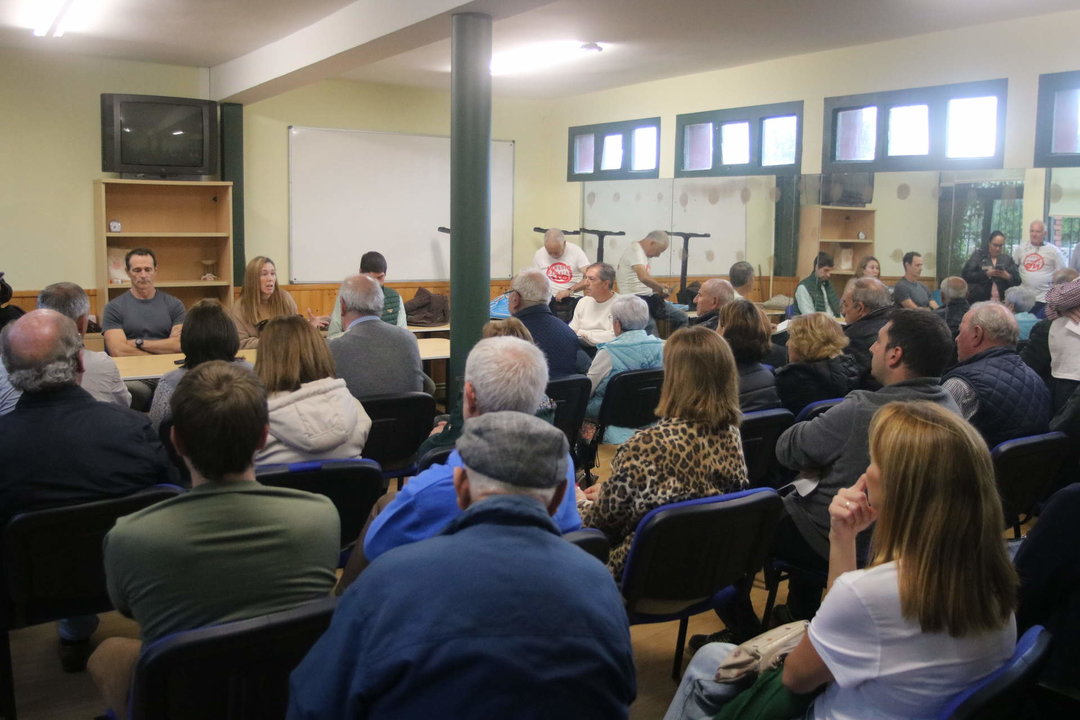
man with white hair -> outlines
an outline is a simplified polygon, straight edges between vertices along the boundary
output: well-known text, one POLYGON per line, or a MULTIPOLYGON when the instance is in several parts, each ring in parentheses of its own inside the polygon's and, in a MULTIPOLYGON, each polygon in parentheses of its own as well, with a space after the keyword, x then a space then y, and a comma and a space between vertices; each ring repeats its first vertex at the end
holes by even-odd
POLYGON ((954 338, 958 333, 962 318, 967 313, 971 306, 967 299, 968 285, 963 278, 956 276, 950 276, 943 279, 940 284, 940 289, 942 301, 942 306, 933 311, 945 320, 954 338))
POLYGON ((495 412, 468 419, 460 439, 450 492, 459 510, 436 538, 402 547, 378 559, 341 599, 330 626, 293 673, 290 682, 289 718, 499 718, 527 716, 561 718, 626 718, 635 695, 635 673, 625 608, 617 587, 601 563, 559 537, 559 529, 550 517, 573 492, 567 488, 567 441, 562 431, 521 412, 495 412))
POLYGON ((543 246, 534 253, 534 267, 542 271, 548 279, 552 298, 552 310, 562 319, 567 320, 572 314, 586 284, 583 275, 590 262, 583 250, 575 244, 567 243, 563 231, 557 228, 549 228, 544 235, 543 246))
MULTIPOLYGON (((83 366, 80 337, 75 322, 54 311, 40 308, 7 325, 0 336, 0 353, 13 387, 23 393, 14 411, 0 418, 0 526, 21 511, 80 503, 128 495, 158 483, 176 482, 178 477, 146 415, 109 403, 99 402, 78 385, 83 366)), ((93 615, 60 622, 61 663, 67 673, 83 670, 89 651, 89 638, 98 623, 93 615)))
POLYGON ((697 316, 689 321, 691 325, 700 325, 716 331, 718 327, 719 310, 725 305, 739 297, 731 283, 723 279, 714 278, 705 281, 701 286, 694 300, 697 316))
POLYGON ((354 275, 345 280, 340 288, 342 323, 346 333, 328 343, 339 376, 346 381, 349 391, 360 400, 376 395, 420 391, 424 389, 424 377, 417 339, 409 330, 381 321, 384 308, 383 289, 375 279, 365 275, 354 275))
MULTIPOLYGON (((670 238, 664 230, 654 230, 639 241, 630 244, 619 259, 616 273, 619 294, 639 295, 649 304, 651 318, 668 318, 672 331, 687 325, 687 314, 666 301, 672 289, 661 284, 653 278, 648 261, 659 256, 669 248, 670 238)), ((655 324, 650 321, 649 332, 655 333, 655 324)))
MULTIPOLYGON (((388 550, 434 536, 461 513, 454 496, 453 478, 455 469, 463 466, 460 453, 455 449, 444 464, 436 464, 409 480, 369 525, 346 568, 339 587, 345 587, 371 562, 388 550)), ((539 349, 527 341, 511 337, 495 337, 479 341, 470 352, 466 362, 462 399, 464 420, 492 412, 512 412, 533 415, 544 393, 548 380, 547 365, 539 349)), ((578 530, 581 524, 573 492, 568 492, 554 515, 554 522, 563 533, 578 530)), ((574 482, 573 465, 567 453, 566 479, 571 486, 574 482)))
POLYGON ((1014 259, 1019 268, 1022 286, 1031 289, 1036 295, 1036 305, 1033 311, 1037 316, 1041 317, 1047 291, 1051 287, 1054 273, 1068 266, 1059 248, 1052 244, 1045 244, 1046 228, 1042 220, 1035 220, 1030 223, 1028 241, 1017 246, 1014 252, 1014 259))
POLYGON ((984 437, 990 447, 1009 439, 1046 432, 1051 414, 1051 398, 1046 386, 1038 374, 1025 364, 1016 352, 1018 328, 1015 318, 1005 306, 995 302, 978 302, 963 317, 956 343, 959 364, 944 376, 942 384, 959 406, 961 413, 984 437))
MULTIPOLYGON (((546 356, 550 375, 554 379, 584 370, 579 366, 579 345, 576 334, 568 325, 553 314, 549 306, 550 292, 547 278, 539 269, 531 268, 520 272, 512 278, 508 304, 511 314, 522 322, 532 335, 533 340, 546 356)), ((587 361, 587 355, 582 362, 587 361)))

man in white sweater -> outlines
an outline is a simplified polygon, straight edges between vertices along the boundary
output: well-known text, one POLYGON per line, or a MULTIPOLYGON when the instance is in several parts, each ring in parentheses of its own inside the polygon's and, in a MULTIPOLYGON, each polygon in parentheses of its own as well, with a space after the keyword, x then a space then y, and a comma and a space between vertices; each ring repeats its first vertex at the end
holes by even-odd
POLYGON ((590 354, 594 353, 597 345, 611 341, 615 337, 611 313, 611 305, 618 296, 613 290, 615 278, 615 269, 608 263, 596 263, 586 267, 584 275, 585 295, 577 305, 569 326, 577 335, 581 344, 590 354))

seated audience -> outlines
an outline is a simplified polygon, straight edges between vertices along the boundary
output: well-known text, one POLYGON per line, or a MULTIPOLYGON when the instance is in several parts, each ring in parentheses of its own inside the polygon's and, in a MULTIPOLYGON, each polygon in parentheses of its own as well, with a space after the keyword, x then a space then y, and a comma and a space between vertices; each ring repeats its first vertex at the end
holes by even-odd
POLYGON ((638 521, 652 509, 665 504, 737 491, 748 485, 747 473, 738 426, 740 418, 735 360, 726 343, 706 328, 686 328, 673 333, 663 348, 665 376, 656 413, 660 420, 656 425, 638 431, 614 453, 610 479, 577 493, 583 526, 601 529, 613 546, 607 566, 616 580, 620 580, 638 521))
POLYGON ((968 287, 965 281, 961 277, 952 276, 942 279, 940 286, 940 292, 943 305, 933 311, 944 319, 953 337, 958 334, 961 320, 970 308, 970 304, 967 299, 968 287))
POLYGON ((700 325, 712 330, 718 330, 719 311, 722 307, 736 298, 736 292, 729 281, 714 278, 705 281, 701 286, 694 300, 697 317, 690 319, 690 325, 695 326, 700 325))
MULTIPOLYGON (((1053 377, 1051 373, 1051 359, 1049 343, 1050 328, 1058 315, 1056 307, 1060 291, 1055 290, 1056 286, 1067 284, 1080 277, 1080 272, 1070 268, 1065 268, 1054 273, 1052 277, 1052 287, 1048 292, 1055 301, 1055 305, 1047 308, 1046 312, 1048 317, 1038 321, 1032 328, 1029 334, 1028 341, 1021 352, 1021 359, 1039 375, 1050 387, 1053 383, 1053 377)), ((1079 283, 1071 287, 1080 287, 1079 283)))
POLYGON ((747 300, 737 300, 725 305, 720 312, 720 333, 727 341, 736 360, 739 379, 739 400, 742 413, 780 407, 781 403, 776 388, 773 371, 760 363, 771 349, 771 326, 763 311, 747 300))
POLYGON ((873 378, 871 372, 871 346, 876 342, 880 329, 887 323, 892 306, 892 301, 887 287, 875 278, 865 277, 849 281, 841 301, 842 312, 846 325, 843 331, 850 341, 843 353, 854 356, 862 371, 862 389, 876 389, 880 387, 873 378))
POLYGON ((1071 267, 1062 272, 1061 279, 1069 277, 1069 282, 1055 283, 1046 294, 1046 317, 1052 321, 1048 334, 1050 360, 1051 390, 1055 412, 1061 409, 1075 390, 1080 386, 1080 336, 1069 327, 1080 322, 1080 282, 1073 273, 1077 272, 1071 267))
POLYGON ((611 313, 611 306, 617 296, 613 289, 615 278, 615 269, 607 263, 596 263, 587 267, 584 272, 585 294, 576 304, 569 326, 577 335, 579 342, 590 355, 594 355, 597 346, 612 340, 614 336, 611 313))
MULTIPOLYGON (((435 464, 411 479, 394 495, 376 505, 372 519, 364 529, 339 583, 339 590, 343 590, 374 560, 389 550, 435 536, 460 515, 453 488, 454 470, 463 466, 461 454, 455 449, 444 464, 435 464)), ((465 420, 492 412, 515 412, 532 415, 544 394, 548 380, 547 367, 543 355, 536 346, 515 337, 495 337, 479 341, 469 353, 465 369, 462 412, 465 420)), ((577 530, 581 524, 574 497, 568 493, 552 519, 562 532, 577 530)), ((574 484, 574 470, 567 453, 566 478, 569 484, 574 484)))
POLYGON ((857 266, 855 274, 856 279, 865 277, 877 279, 880 279, 880 261, 875 257, 871 255, 866 255, 860 260, 857 266))
MULTIPOLYGON (((406 311, 401 296, 394 288, 386 286, 387 263, 385 257, 377 251, 367 251, 362 256, 358 274, 371 278, 377 282, 383 293, 382 308, 377 314, 383 322, 403 328, 407 326, 406 311)), ((318 321, 326 320, 328 338, 336 338, 348 329, 348 323, 343 321, 341 301, 343 296, 339 290, 330 318, 311 318, 318 321)))
POLYGON ((336 377, 330 352, 320 333, 301 317, 293 315, 271 319, 264 328, 254 370, 268 393, 269 429, 265 445, 254 455, 256 465, 360 457, 372 423, 360 402, 349 391, 344 380, 336 377))
MULTIPOLYGON (((633 295, 622 295, 614 302, 611 310, 615 339, 600 348, 589 369, 588 375, 592 383, 592 392, 586 411, 586 417, 593 419, 598 417, 610 378, 621 372, 662 367, 664 341, 645 332, 649 319, 648 305, 640 297, 633 295)), ((615 444, 625 442, 635 430, 631 428, 612 427, 607 428, 603 442, 615 444)))
POLYGON ((378 559, 341 599, 329 628, 291 675, 289 718, 502 718, 521 717, 582 718, 626 718, 635 694, 635 671, 625 609, 616 585, 596 560, 564 540, 552 518, 568 491, 567 442, 563 433, 538 419, 516 412, 495 412, 467 420, 457 447, 461 463, 454 471, 452 494, 461 510, 437 537, 401 548, 378 559))
POLYGON ((917 279, 921 276, 924 263, 921 253, 910 251, 903 256, 904 276, 894 285, 892 293, 893 301, 897 307, 912 309, 926 309, 935 310, 940 306, 932 299, 930 291, 917 279))
MULTIPOLYGON (((939 406, 923 402, 890 403, 876 413, 870 427, 870 465, 852 487, 841 489, 829 506, 831 549, 828 566, 828 595, 798 646, 785 658, 780 681, 810 706, 806 718, 871 718, 889 720, 939 717, 947 702, 1001 666, 1011 656, 1016 640, 1016 574, 1010 565, 1001 537, 1001 508, 988 449, 969 424, 939 406), (872 558, 866 569, 856 570, 856 538, 876 521, 872 558)), ((694 658, 666 718, 712 717, 733 694, 732 686, 715 683, 714 672, 733 647, 719 643, 703 647, 694 658)))
POLYGON ((991 448, 1006 440, 1047 432, 1051 411, 1050 394, 1040 377, 1022 361, 1016 352, 1017 326, 1012 313, 1001 303, 981 302, 974 305, 964 316, 956 342, 959 363, 944 376, 942 384, 959 406, 962 416, 973 424, 991 448))
MULTIPOLYGON (((5 327, 0 337, 0 353, 12 387, 22 393, 14 410, 0 418, 0 528, 18 512, 126 496, 155 484, 176 482, 178 477, 146 415, 95 399, 77 383, 83 368, 80 336, 74 321, 52 310, 40 309, 25 314, 5 327)), ((97 617, 90 615, 60 621, 61 663, 67 673, 83 670, 89 651, 89 639, 97 625, 97 617)))
POLYGON ((192 306, 184 321, 180 347, 185 356, 182 366, 162 376, 157 385, 148 415, 155 430, 159 430, 162 424, 171 418, 170 399, 180 381, 188 371, 207 361, 218 360, 229 362, 235 361, 251 369, 250 363, 236 356, 239 349, 239 339, 236 327, 221 304, 215 299, 203 299, 192 306))
POLYGON ((975 250, 962 268, 961 275, 968 285, 968 300, 972 303, 989 300, 1003 301, 1009 288, 1020 285, 1020 271, 1013 258, 1003 251, 1006 241, 1005 235, 1000 231, 993 231, 988 238, 986 246, 975 250))
POLYGON ((1008 289, 1004 295, 1004 304, 1014 314, 1018 327, 1020 341, 1027 341, 1033 327, 1040 321, 1031 311, 1035 303, 1035 294, 1028 288, 1016 286, 1008 289))
POLYGON ((833 287, 830 279, 834 264, 832 256, 825 252, 819 252, 813 261, 813 272, 799 283, 796 290, 795 301, 795 314, 810 314, 816 312, 826 312, 837 318, 841 315, 840 302, 833 287))
POLYGON ((143 642, 150 643, 171 633, 282 611, 327 594, 334 584, 340 538, 338 512, 325 496, 292 489, 262 486, 255 480, 253 456, 265 439, 268 423, 266 392, 252 371, 233 363, 210 361, 185 374, 172 396, 173 442, 193 477, 193 490, 119 519, 104 541, 105 570, 109 595, 117 611, 138 621, 142 641, 119 636, 106 639, 91 657, 90 670, 109 707, 123 718, 130 679, 143 642))
MULTIPOLYGON (((255 256, 246 266, 243 286, 239 297, 231 308, 231 314, 237 328, 241 348, 255 348, 259 345, 261 330, 268 320, 277 317, 298 315, 297 306, 290 294, 279 286, 275 264, 269 257, 255 256)), ((319 321, 313 320, 314 324, 318 325, 319 321)))
POLYGON ((795 414, 810 403, 826 399, 842 397, 859 386, 862 370, 853 356, 842 354, 849 342, 840 325, 824 312, 794 317, 788 325, 789 338, 787 345, 789 363, 775 372, 776 387, 783 406, 795 414))
POLYGON ((534 268, 521 271, 511 281, 511 290, 508 301, 510 313, 522 322, 532 336, 534 342, 546 356, 550 378, 564 377, 579 372, 578 352, 579 346, 576 334, 568 325, 553 314, 549 306, 550 294, 549 281, 542 271, 534 268))
MULTIPOLYGON (((903 309, 894 311, 873 347, 873 375, 883 387, 878 391, 857 390, 848 394, 843 402, 812 420, 796 423, 782 434, 776 445, 777 459, 787 468, 814 474, 817 483, 811 489, 794 492, 784 497, 786 514, 778 526, 774 547, 777 556, 811 570, 825 570, 829 553, 829 505, 839 489, 852 485, 868 464, 867 430, 872 416, 882 406, 893 401, 924 400, 938 404, 959 415, 959 409, 949 393, 940 386, 939 379, 953 352, 953 343, 944 321, 931 313, 903 309)), ((812 617, 819 600, 820 588, 797 575, 789 581, 788 610, 795 619, 812 617)))
POLYGON ((656 280, 651 273, 649 260, 658 257, 668 249, 670 241, 668 233, 662 230, 654 230, 639 241, 631 243, 620 257, 616 271, 619 294, 638 295, 649 304, 651 319, 646 332, 655 335, 655 324, 652 319, 667 319, 672 330, 684 327, 687 323, 687 314, 666 300, 673 290, 656 280))
POLYGON ((383 289, 378 281, 367 275, 354 275, 344 281, 339 292, 342 323, 345 329, 344 334, 330 341, 329 345, 338 377, 344 379, 352 395, 359 399, 379 395, 421 391, 426 385, 416 336, 407 329, 380 320, 384 309, 383 289))
POLYGON ((587 286, 583 276, 590 263, 588 257, 578 245, 567 243, 563 231, 557 228, 550 228, 545 232, 542 247, 535 252, 533 266, 543 272, 549 281, 551 298, 550 305, 553 313, 566 323, 573 317, 582 292, 587 286))
POLYGON ((754 271, 753 266, 748 262, 744 261, 740 261, 733 264, 729 270, 729 280, 734 290, 734 299, 749 299, 749 295, 754 292, 754 271))

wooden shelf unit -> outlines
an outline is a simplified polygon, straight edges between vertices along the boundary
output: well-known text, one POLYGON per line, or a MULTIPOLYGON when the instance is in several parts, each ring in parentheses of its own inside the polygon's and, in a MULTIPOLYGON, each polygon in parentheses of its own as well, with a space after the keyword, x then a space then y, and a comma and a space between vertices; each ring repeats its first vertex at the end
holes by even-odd
POLYGON ((109 282, 108 257, 110 249, 151 248, 156 255, 158 264, 156 285, 179 299, 188 307, 202 298, 215 298, 228 306, 232 297, 232 182, 220 182, 124 180, 103 179, 94 181, 95 205, 95 251, 97 294, 95 311, 100 318, 106 303, 129 289, 130 283, 115 284, 109 282), (203 260, 213 260, 217 281, 200 280, 206 270, 203 260), (121 222, 121 232, 111 232, 108 225, 113 221, 121 222))
POLYGON ((828 252, 836 263, 832 275, 841 277, 842 281, 832 283, 838 294, 842 292, 844 283, 853 276, 862 258, 874 254, 875 209, 811 205, 801 207, 799 235, 798 274, 800 278, 805 278, 812 272, 814 259, 819 251, 828 252), (850 267, 841 268, 841 255, 844 250, 850 250, 852 255, 850 267), (864 233, 864 238, 859 238, 859 232, 864 233))

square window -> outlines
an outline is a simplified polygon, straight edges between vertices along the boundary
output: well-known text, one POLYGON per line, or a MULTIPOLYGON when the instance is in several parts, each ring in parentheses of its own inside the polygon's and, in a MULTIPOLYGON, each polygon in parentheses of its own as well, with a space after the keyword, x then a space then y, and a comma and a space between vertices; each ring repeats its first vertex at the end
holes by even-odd
POLYGON ((1075 154, 1080 153, 1080 88, 1060 91, 1054 93, 1053 128, 1051 146, 1051 153, 1060 153, 1075 154))
POLYGON ((579 173, 586 174, 594 172, 595 135, 591 133, 574 136, 574 173, 579 173))
POLYGON ((929 105, 921 105, 897 106, 889 108, 888 141, 887 155, 892 156, 904 156, 925 155, 929 154, 929 105))
POLYGON ((765 166, 790 165, 796 163, 796 155, 798 124, 796 115, 767 118, 762 121, 762 147, 761 164, 765 166))
POLYGON ((622 168, 623 162, 623 135, 621 134, 609 134, 604 137, 601 164, 601 170, 618 170, 622 168))
POLYGON ((684 127, 683 142, 683 153, 682 164, 684 170, 708 170, 712 168, 713 148, 713 123, 709 122, 688 125, 684 127))
POLYGON ((946 132, 946 157, 951 158, 977 158, 992 157, 996 154, 997 136, 997 111, 998 99, 995 95, 986 97, 956 98, 949 100, 947 107, 946 132))
POLYGON ((749 164, 750 160, 750 126, 748 122, 725 123, 721 127, 721 163, 727 165, 749 164))
POLYGON ((657 168, 657 128, 653 126, 634 128, 631 163, 631 169, 635 171, 651 170, 657 168))
POLYGON ((869 162, 874 160, 877 140, 877 106, 866 107, 839 111, 836 115, 836 138, 835 157, 836 161, 853 162, 869 162))

